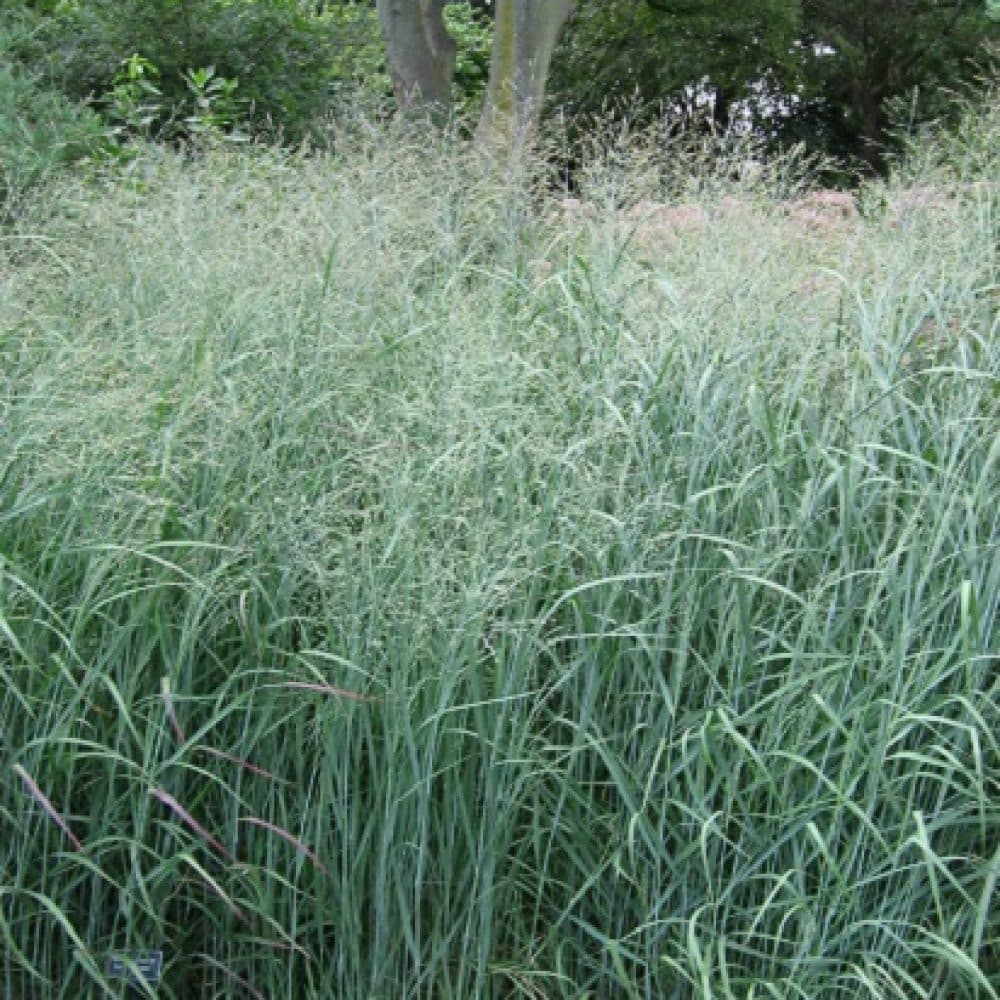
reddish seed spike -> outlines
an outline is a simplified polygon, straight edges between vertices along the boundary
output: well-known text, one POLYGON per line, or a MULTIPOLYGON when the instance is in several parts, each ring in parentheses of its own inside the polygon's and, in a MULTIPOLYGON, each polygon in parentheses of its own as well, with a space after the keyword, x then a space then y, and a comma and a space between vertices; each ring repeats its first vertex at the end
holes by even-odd
POLYGON ((178 742, 182 744, 186 742, 186 738, 177 718, 174 708, 168 684, 167 679, 163 677, 161 692, 168 718, 178 742))
POLYGON ((309 848, 287 831, 265 820, 254 817, 243 817, 241 821, 261 827, 277 835, 289 843, 313 863, 312 864, 325 874, 329 876, 329 871, 309 848))
POLYGON ((198 823, 184 807, 172 796, 158 787, 151 788, 149 793, 165 804, 173 811, 200 836, 218 852, 231 861, 235 861, 235 857, 202 826, 198 823))
POLYGON ((206 954, 202 953, 200 957, 213 967, 219 969, 222 973, 236 982, 253 997, 257 1000, 266 1000, 266 998, 259 992, 245 979, 241 977, 218 961, 206 954))
MULTIPOLYGON (((301 946, 293 940, 285 935, 285 940, 277 940, 257 939, 257 943, 264 946, 280 950, 294 951, 300 954, 309 961, 312 961, 310 954, 301 946)), ((275 926, 275 929, 281 933, 281 929, 275 926)), ((273 925, 273 920, 269 922, 273 925)))
POLYGON ((285 780, 243 758, 238 757, 210 747, 199 747, 199 752, 230 762, 250 772, 260 776, 265 777, 275 782, 283 784, 288 784, 285 780))
POLYGON ((290 681, 283 684, 284 687, 312 691, 338 697, 342 697, 351 700, 363 702, 369 702, 374 699, 349 690, 327 685, 306 682, 290 681))
POLYGON ((59 827, 71 842, 79 853, 84 853, 84 847, 80 840, 75 836, 69 826, 25 769, 20 764, 14 764, 12 768, 25 784, 31 794, 47 814, 59 827))

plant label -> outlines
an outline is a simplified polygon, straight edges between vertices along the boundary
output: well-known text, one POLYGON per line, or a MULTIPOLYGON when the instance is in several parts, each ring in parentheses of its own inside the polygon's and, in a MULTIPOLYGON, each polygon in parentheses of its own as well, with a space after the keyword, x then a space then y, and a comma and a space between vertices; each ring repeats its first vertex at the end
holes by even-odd
POLYGON ((134 981, 140 979, 148 983, 158 983, 161 977, 163 962, 163 950, 148 950, 136 951, 116 951, 109 955, 107 965, 107 974, 109 978, 119 978, 134 981))

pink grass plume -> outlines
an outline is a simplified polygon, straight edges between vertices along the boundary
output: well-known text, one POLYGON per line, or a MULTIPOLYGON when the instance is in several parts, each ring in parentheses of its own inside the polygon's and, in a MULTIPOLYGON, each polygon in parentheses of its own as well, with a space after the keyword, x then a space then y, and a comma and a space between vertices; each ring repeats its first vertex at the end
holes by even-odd
POLYGON ((55 822, 70 841, 78 852, 83 853, 84 847, 80 840, 74 835, 68 824, 62 817, 34 780, 20 764, 13 764, 13 770, 21 779, 33 797, 39 804, 50 818, 55 822))
POLYGON ((171 795, 158 787, 151 788, 149 793, 166 805, 211 846, 219 853, 231 861, 235 861, 235 857, 200 824, 196 821, 186 809, 171 795))
POLYGON ((240 822, 249 823, 267 830, 282 838, 309 860, 314 866, 328 876, 329 871, 318 858, 314 852, 289 832, 265 820, 255 817, 243 817, 240 822))
POLYGON ((373 698, 345 689, 323 684, 295 681, 283 682, 283 687, 302 690, 306 690, 361 702, 371 702, 373 698))
POLYGON ((180 725, 175 712, 168 680, 165 676, 161 681, 161 694, 165 707, 168 718, 176 738, 180 744, 186 743, 186 737, 180 725))
POLYGON ((256 775, 263 777, 280 784, 288 784, 288 782, 269 771, 243 758, 209 747, 204 746, 198 748, 198 752, 219 759, 224 760, 256 775))

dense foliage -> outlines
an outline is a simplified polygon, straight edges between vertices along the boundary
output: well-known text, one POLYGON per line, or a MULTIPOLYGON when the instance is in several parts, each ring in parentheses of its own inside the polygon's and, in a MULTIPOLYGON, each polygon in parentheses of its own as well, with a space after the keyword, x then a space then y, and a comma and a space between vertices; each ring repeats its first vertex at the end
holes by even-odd
POLYGON ((335 90, 370 77, 380 58, 375 20, 364 8, 340 8, 321 18, 307 14, 288 4, 231 2, 227 0, 86 0, 80 3, 62 4, 44 16, 22 16, 18 30, 7 46, 12 58, 77 101, 87 100, 99 110, 115 107, 109 98, 128 59, 138 56, 156 70, 156 112, 149 123, 151 135, 167 139, 185 133, 184 121, 192 112, 192 94, 186 78, 190 72, 211 67, 216 78, 235 81, 240 123, 244 129, 278 135, 294 142, 308 135, 330 109, 335 90))
POLYGON ((679 106, 691 119, 698 116, 703 103, 717 128, 726 129, 739 102, 748 122, 765 114, 766 101, 793 89, 800 79, 800 59, 794 46, 801 27, 799 0, 772 0, 762 3, 736 5, 720 0, 698 0, 661 6, 642 0, 621 0, 615 3, 582 0, 556 55, 552 84, 552 101, 580 115, 625 109, 631 114, 655 113, 664 107, 679 106))
POLYGON ((913 128, 951 114, 953 92, 982 75, 989 57, 985 43, 1000 41, 1000 26, 980 0, 890 0, 874 4, 866 0, 803 0, 803 40, 811 46, 807 91, 785 134, 838 157, 858 157, 876 171, 884 171, 892 127, 913 128))
MULTIPOLYGON (((883 4, 785 0, 735 6, 715 0, 580 0, 556 54, 550 82, 550 110, 576 127, 608 112, 645 122, 665 110, 711 121, 715 129, 740 128, 765 136, 774 148, 800 142, 812 150, 883 172, 894 129, 915 127, 948 114, 953 104, 944 94, 981 74, 988 57, 984 44, 999 37, 1000 21, 983 0, 896 0, 883 4)), ((323 143, 329 118, 360 102, 371 108, 388 106, 391 96, 383 44, 373 3, 300 0, 35 0, 30 4, 0 0, 5 22, 0 31, 0 50, 21 78, 88 105, 109 123, 118 137, 186 138, 206 125, 237 135, 323 143)), ((491 35, 490 4, 460 2, 447 6, 447 25, 459 48, 454 82, 456 107, 470 119, 476 115, 489 74, 491 35)))
POLYGON ((632 117, 653 113, 661 107, 682 107, 690 117, 709 117, 717 129, 735 125, 760 130, 780 144, 803 142, 813 150, 883 171, 894 125, 914 126, 947 114, 953 106, 944 93, 980 76, 988 59, 984 43, 1000 39, 998 24, 981 0, 893 0, 884 4, 863 0, 781 0, 737 5, 713 0, 582 0, 555 59, 552 99, 577 114, 623 110, 632 117))
POLYGON ((89 109, 70 100, 62 93, 0 63, 0 204, 7 204, 8 210, 43 177, 84 157, 97 155, 108 148, 105 130, 98 116, 89 109))

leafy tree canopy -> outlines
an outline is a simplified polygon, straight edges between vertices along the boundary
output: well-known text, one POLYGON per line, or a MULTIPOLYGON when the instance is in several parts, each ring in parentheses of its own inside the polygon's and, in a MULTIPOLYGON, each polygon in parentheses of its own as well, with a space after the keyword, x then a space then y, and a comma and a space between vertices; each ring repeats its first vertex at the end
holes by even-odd
POLYGON ((593 113, 622 104, 653 110, 665 105, 692 113, 707 103, 717 126, 726 127, 735 116, 783 142, 802 141, 816 150, 856 160, 881 171, 894 122, 904 113, 921 122, 941 114, 950 103, 945 91, 975 77, 987 41, 998 38, 997 0, 762 0, 758 3, 736 5, 716 0, 580 0, 553 65, 551 98, 570 114, 593 113))
POLYGON ((927 121, 947 111, 953 105, 948 91, 974 79, 982 70, 986 42, 998 38, 998 25, 982 0, 802 0, 802 36, 809 58, 805 67, 807 95, 786 133, 789 137, 801 139, 840 157, 858 157, 872 169, 882 170, 892 126, 902 118, 913 123, 927 121))
POLYGON ((677 104, 692 111, 696 89, 703 97, 715 94, 714 113, 718 125, 727 126, 733 102, 751 98, 761 86, 787 88, 798 78, 800 58, 793 45, 800 32, 801 11, 798 0, 763 0, 754 4, 734 5, 723 0, 619 0, 611 4, 600 0, 581 0, 553 63, 552 98, 574 112, 597 112, 610 104, 637 100, 648 106, 677 104))
MULTIPOLYGON (((557 46, 548 81, 549 101, 572 119, 611 109, 679 109, 691 116, 708 113, 717 127, 751 126, 777 143, 803 142, 811 148, 882 171, 895 125, 937 119, 950 107, 948 91, 974 79, 984 58, 984 43, 1000 38, 999 0, 761 0, 750 5, 723 0, 578 0, 557 46)), ((1 0, 0 52, 44 85, 115 117, 154 80, 159 108, 149 134, 177 134, 193 101, 216 100, 215 119, 292 142, 314 133, 327 112, 358 91, 379 102, 391 99, 385 47, 373 0, 1 0), (144 80, 126 79, 132 67, 149 65, 144 80), (212 68, 211 76, 191 75, 212 68)), ((446 28, 456 44, 453 97, 460 109, 475 114, 489 79, 493 4, 490 0, 454 0, 445 7, 446 28)), ((139 120, 146 121, 147 104, 140 101, 139 120)))

